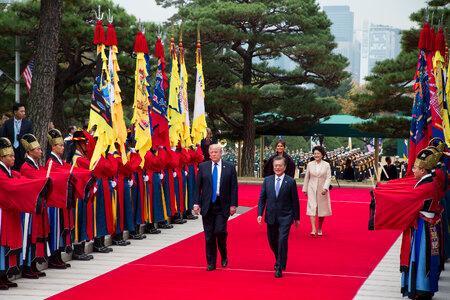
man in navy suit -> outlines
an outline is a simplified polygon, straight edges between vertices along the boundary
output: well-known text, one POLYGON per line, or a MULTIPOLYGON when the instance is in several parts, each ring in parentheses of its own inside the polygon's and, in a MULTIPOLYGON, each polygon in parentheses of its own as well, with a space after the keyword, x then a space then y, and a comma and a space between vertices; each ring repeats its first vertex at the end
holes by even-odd
POLYGON ((1 135, 9 139, 12 143, 15 155, 15 162, 13 170, 20 171, 20 169, 25 160, 25 150, 23 146, 20 142, 23 135, 27 133, 33 134, 33 127, 31 122, 25 119, 26 114, 24 105, 16 102, 13 106, 14 117, 9 119, 5 121, 1 135))
POLYGON ((222 150, 218 144, 213 144, 209 146, 209 154, 212 161, 207 161, 200 164, 198 172, 194 195, 194 212, 197 214, 201 213, 205 237, 206 246, 207 272, 216 269, 217 249, 219 250, 221 257, 221 263, 222 267, 226 267, 228 263, 227 252, 227 222, 230 215, 234 215, 238 205, 238 187, 236 170, 234 164, 221 160, 222 150))
POLYGON ((265 210, 265 218, 264 220, 267 224, 267 234, 270 247, 274 254, 276 259, 275 270, 275 277, 278 278, 282 277, 282 270, 285 270, 287 262, 288 244, 289 233, 291 226, 295 219, 295 227, 298 228, 300 220, 299 198, 295 180, 291 177, 285 174, 286 166, 285 158, 281 156, 276 156, 273 161, 273 166, 275 174, 265 178, 261 189, 258 207, 258 214, 257 221, 260 226, 262 217, 265 210))

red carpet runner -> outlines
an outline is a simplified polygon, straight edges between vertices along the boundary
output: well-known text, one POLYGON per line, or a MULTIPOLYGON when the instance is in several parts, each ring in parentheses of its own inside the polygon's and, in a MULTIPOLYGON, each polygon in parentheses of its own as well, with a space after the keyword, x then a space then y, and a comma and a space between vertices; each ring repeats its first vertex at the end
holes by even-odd
MULTIPOLYGON (((274 259, 266 239, 266 227, 257 225, 256 220, 256 208, 229 222, 228 256, 230 264, 225 269, 220 267, 212 272, 206 272, 206 268, 203 232, 199 234, 128 264, 55 296, 51 299, 192 299, 256 299, 352 299, 360 287, 401 233, 389 231, 371 232, 367 230, 369 194, 367 190, 332 189, 332 204, 333 216, 326 218, 324 226, 324 236, 311 239, 309 218, 305 216, 306 206, 306 198, 301 196, 301 224, 299 229, 292 228, 289 243, 289 255, 287 268, 280 279, 274 278, 274 259)), ((257 199, 259 190, 253 192, 253 199, 257 199)))

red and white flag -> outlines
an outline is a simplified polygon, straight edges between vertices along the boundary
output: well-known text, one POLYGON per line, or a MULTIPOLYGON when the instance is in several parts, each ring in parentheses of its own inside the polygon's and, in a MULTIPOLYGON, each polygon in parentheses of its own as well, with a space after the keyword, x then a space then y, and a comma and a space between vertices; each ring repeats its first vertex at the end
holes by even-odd
POLYGON ((31 85, 33 73, 34 67, 34 60, 35 56, 33 55, 22 74, 23 78, 24 77, 27 88, 30 93, 30 91, 31 85))

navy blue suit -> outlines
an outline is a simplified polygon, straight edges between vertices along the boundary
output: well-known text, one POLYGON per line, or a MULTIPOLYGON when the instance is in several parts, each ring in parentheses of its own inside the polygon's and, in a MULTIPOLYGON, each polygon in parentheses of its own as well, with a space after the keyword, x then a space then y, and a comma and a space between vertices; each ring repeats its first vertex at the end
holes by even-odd
POLYGON ((222 160, 219 195, 220 195, 214 203, 211 202, 213 188, 212 183, 212 161, 207 161, 200 164, 197 176, 194 195, 194 205, 199 205, 201 212, 205 236, 207 261, 208 265, 216 265, 217 255, 217 249, 219 249, 222 259, 227 258, 227 249, 226 245, 227 237, 227 222, 230 215, 230 206, 238 206, 238 187, 236 170, 233 164, 222 160))
POLYGON ((269 244, 275 256, 276 260, 275 268, 281 270, 285 270, 287 261, 288 243, 289 232, 294 220, 300 220, 299 198, 296 183, 292 177, 285 175, 280 187, 278 197, 276 197, 275 186, 275 181, 276 175, 270 175, 264 179, 260 195, 258 207, 258 216, 262 216, 265 210, 265 216, 264 220, 267 224, 267 232, 269 244))
MULTIPOLYGON (((13 169, 19 172, 22 165, 25 161, 25 150, 20 140, 24 134, 28 133, 33 134, 33 126, 31 122, 23 118, 22 121, 20 131, 18 135, 19 147, 14 149, 15 157, 15 163, 13 169)), ((14 123, 14 117, 6 120, 3 126, 3 129, 1 133, 1 137, 5 137, 9 139, 12 145, 14 144, 14 136, 15 132, 14 123)))

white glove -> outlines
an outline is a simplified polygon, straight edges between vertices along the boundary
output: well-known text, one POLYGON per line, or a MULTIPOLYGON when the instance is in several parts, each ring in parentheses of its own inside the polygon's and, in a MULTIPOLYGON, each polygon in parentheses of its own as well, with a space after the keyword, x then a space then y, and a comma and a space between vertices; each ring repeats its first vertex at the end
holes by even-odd
POLYGON ((112 188, 116 188, 117 184, 117 182, 113 180, 109 183, 111 183, 112 188))
POLYGON ((129 179, 128 182, 129 187, 131 188, 134 184, 134 183, 132 179, 129 179))
POLYGON ((136 153, 136 152, 135 148, 130 148, 131 153, 136 153))
POLYGON ((97 189, 94 185, 93 192, 93 194, 96 194, 97 193, 97 189))
POLYGON ((164 178, 164 174, 162 173, 159 174, 160 180, 163 180, 164 178))
POLYGON ((177 173, 175 172, 173 172, 173 177, 176 178, 177 177, 177 173))
POLYGON ((176 146, 172 146, 171 149, 173 151, 175 151, 176 150, 176 146))
POLYGON ((186 170, 185 172, 184 170, 185 176, 188 176, 188 172, 186 170))
POLYGON ((146 175, 145 174, 143 178, 144 182, 148 182, 149 180, 149 176, 146 175))

